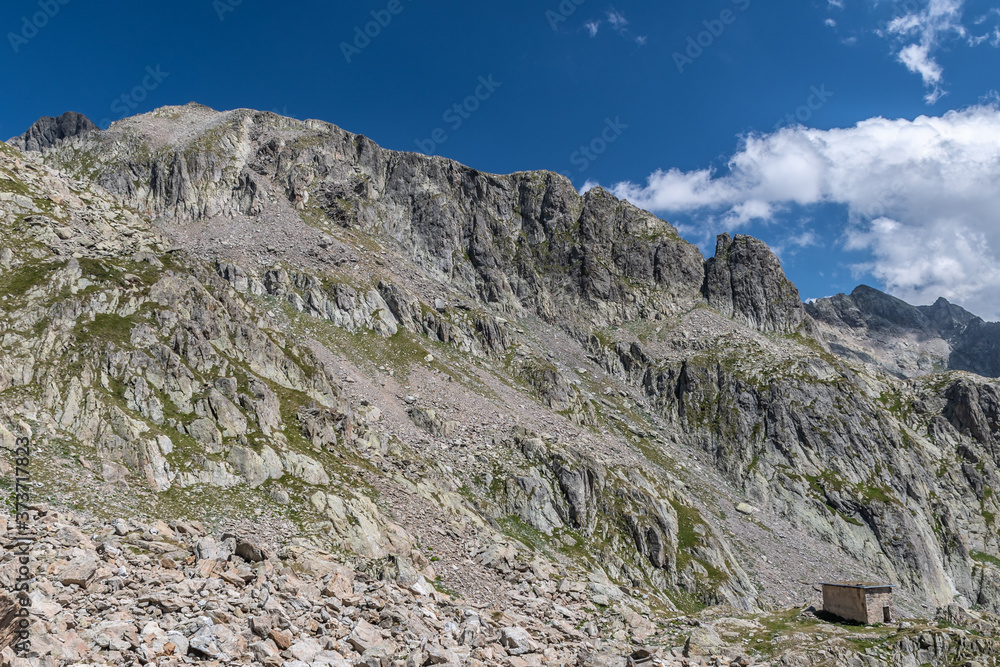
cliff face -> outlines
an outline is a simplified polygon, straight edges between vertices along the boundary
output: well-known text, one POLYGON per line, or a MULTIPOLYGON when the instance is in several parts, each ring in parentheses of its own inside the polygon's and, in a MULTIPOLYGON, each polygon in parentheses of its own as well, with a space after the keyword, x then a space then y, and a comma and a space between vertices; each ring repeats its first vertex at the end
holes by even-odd
MULTIPOLYGON (((46 154, 47 161, 94 180, 133 206, 173 225, 220 218, 262 221, 265 227, 282 227, 305 220, 322 230, 340 228, 389 240, 422 269, 482 302, 513 314, 536 314, 550 321, 571 319, 606 324, 676 313, 701 301, 707 266, 696 248, 679 237, 672 226, 598 188, 580 196, 567 179, 550 172, 521 173, 504 176, 486 174, 444 159, 383 150, 368 139, 317 121, 298 122, 266 113, 241 110, 222 114, 191 105, 122 121, 106 132, 90 134, 46 154)), ((776 259, 763 244, 739 236, 731 260, 713 271, 707 297, 716 306, 766 330, 793 330, 803 318, 795 289, 784 277, 776 259), (777 281, 773 288, 756 289, 766 281, 777 281)))
POLYGON ((718 238, 715 257, 707 261, 703 292, 709 304, 723 314, 739 319, 749 326, 765 332, 790 333, 796 331, 805 319, 805 310, 794 285, 785 277, 778 260, 762 241, 746 236, 738 236, 734 239, 725 233, 718 238))
POLYGON ((748 611, 811 600, 819 580, 879 578, 898 584, 902 609, 959 602, 1000 611, 997 525, 1000 410, 996 383, 962 371, 931 373, 935 360, 954 359, 953 368, 989 368, 989 325, 945 302, 918 309, 866 288, 805 307, 773 254, 755 238, 722 236, 708 262, 668 224, 598 188, 580 196, 565 178, 549 172, 491 175, 439 158, 389 151, 329 124, 243 110, 221 113, 190 104, 120 121, 104 132, 67 120, 60 131, 36 129, 0 149, 0 205, 10 245, 0 253, 4 291, 0 397, 3 447, 29 428, 52 460, 44 483, 77 505, 125 515, 146 512, 167 518, 272 520, 282 533, 369 563, 387 559, 461 594, 494 601, 550 571, 569 582, 565 591, 629 619, 723 603, 748 611), (897 354, 914 339, 934 354, 897 354), (433 565, 422 545, 440 546, 433 565))

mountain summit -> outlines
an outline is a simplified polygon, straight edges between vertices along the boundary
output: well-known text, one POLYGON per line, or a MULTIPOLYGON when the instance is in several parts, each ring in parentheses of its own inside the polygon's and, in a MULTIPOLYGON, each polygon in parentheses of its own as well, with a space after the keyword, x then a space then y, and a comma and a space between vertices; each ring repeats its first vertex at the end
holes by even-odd
POLYGON ((24 151, 38 151, 57 146, 65 140, 85 133, 100 130, 97 126, 84 115, 74 112, 67 112, 57 117, 44 117, 35 122, 23 135, 11 139, 8 143, 24 151))

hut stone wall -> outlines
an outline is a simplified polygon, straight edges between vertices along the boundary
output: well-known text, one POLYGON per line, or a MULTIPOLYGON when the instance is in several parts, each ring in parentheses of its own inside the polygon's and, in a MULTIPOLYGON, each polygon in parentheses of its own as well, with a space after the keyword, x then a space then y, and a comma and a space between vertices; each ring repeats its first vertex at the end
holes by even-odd
POLYGON ((892 589, 888 587, 872 587, 868 588, 823 584, 823 606, 825 611, 841 618, 866 624, 886 623, 892 621, 895 617, 892 601, 892 589))

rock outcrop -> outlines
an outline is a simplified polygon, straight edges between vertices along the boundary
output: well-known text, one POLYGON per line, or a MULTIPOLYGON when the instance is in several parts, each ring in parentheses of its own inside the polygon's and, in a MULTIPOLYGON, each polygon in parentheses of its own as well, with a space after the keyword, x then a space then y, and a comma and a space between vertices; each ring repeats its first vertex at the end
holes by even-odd
POLYGON ((796 288, 785 276, 778 259, 762 241, 745 235, 737 235, 734 239, 724 233, 718 237, 715 256, 708 260, 703 292, 709 304, 724 314, 736 318, 761 331, 787 333, 795 331, 805 319, 805 311, 796 288))
POLYGON ((21 136, 11 139, 9 143, 22 150, 29 151, 38 151, 55 147, 67 139, 100 129, 84 115, 74 112, 66 112, 57 117, 43 117, 38 120, 21 136))

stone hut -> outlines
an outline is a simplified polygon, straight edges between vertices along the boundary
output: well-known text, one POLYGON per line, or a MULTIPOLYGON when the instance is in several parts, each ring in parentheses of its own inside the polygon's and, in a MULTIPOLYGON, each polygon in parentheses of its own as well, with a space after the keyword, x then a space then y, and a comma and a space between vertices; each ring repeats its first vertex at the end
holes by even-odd
POLYGON ((823 595, 823 610, 840 618, 866 624, 889 623, 894 620, 894 611, 892 601, 892 591, 894 585, 864 582, 836 582, 832 583, 821 583, 823 595))

